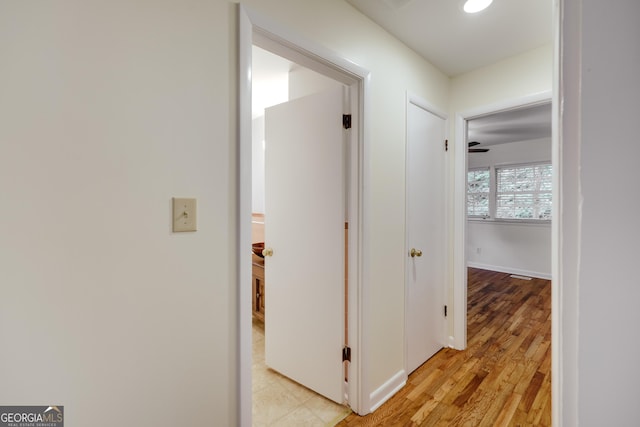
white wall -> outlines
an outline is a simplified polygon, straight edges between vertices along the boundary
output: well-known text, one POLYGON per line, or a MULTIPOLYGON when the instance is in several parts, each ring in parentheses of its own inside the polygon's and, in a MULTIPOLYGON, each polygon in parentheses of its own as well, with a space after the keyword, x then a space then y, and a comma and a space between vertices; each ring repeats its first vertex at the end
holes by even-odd
POLYGON ((640 381, 640 343, 638 339, 640 289, 637 272, 638 256, 637 243, 640 237, 637 215, 640 209, 636 177, 640 146, 637 142, 640 89, 636 80, 640 72, 640 51, 637 45, 640 35, 637 19, 640 14, 640 3, 633 1, 602 2, 594 0, 564 0, 565 14, 562 48, 564 53, 562 80, 564 115, 562 122, 562 166, 563 212, 561 257, 562 263, 562 344, 564 357, 561 361, 564 406, 562 423, 567 426, 640 425, 640 415, 637 408, 637 392, 640 381))
POLYGON ((234 211, 235 79, 234 11, 228 1, 101 1, 61 0, 53 2, 0 2, 0 193, 2 197, 0 213, 0 403, 5 404, 41 405, 49 402, 64 405, 69 426, 179 426, 234 425, 235 386, 234 279, 234 211), (177 196, 198 198, 198 232, 176 234, 171 232, 171 198, 177 196))
MULTIPOLYGON (((477 108, 513 100, 552 90, 553 48, 550 44, 456 77, 451 80, 450 117, 455 117, 456 113, 461 113, 477 108)), ((454 164, 456 145, 450 144, 450 170, 449 190, 450 194, 454 194, 455 175, 456 171, 454 164)), ((448 316, 450 332, 454 329, 455 312, 448 316)), ((450 140, 455 140, 455 131, 454 120, 450 122, 450 140)), ((456 308, 453 304, 453 289, 450 289, 449 300, 450 306, 456 308)), ((450 212, 454 211, 454 198, 450 198, 450 212)), ((453 276, 453 254, 449 265, 453 276)), ((449 234, 454 237, 453 222, 449 234)))
POLYGON ((468 169, 483 167, 518 164, 542 162, 551 162, 551 138, 542 138, 540 139, 485 146, 491 150, 485 153, 470 153, 468 156, 468 169))
POLYGON ((300 66, 294 66, 289 73, 288 79, 289 85, 289 93, 290 99, 294 99, 298 98, 325 90, 341 84, 333 80, 307 68, 300 66))
POLYGON ((552 46, 549 44, 462 75, 453 78, 451 82, 451 99, 450 109, 451 113, 460 112, 482 106, 551 90, 552 84, 552 71, 553 55, 552 46))
POLYGON ((252 212, 264 214, 265 209, 265 126, 264 114, 252 119, 252 212))
POLYGON ((474 220, 468 222, 467 237, 467 265, 472 267, 495 271, 547 279, 551 279, 551 225, 529 224, 519 224, 491 221, 474 220))
MULTIPOLYGON (((106 408, 117 408, 120 423, 141 426, 172 426, 235 425, 237 348, 235 259, 236 231, 236 4, 226 0, 187 0, 180 2, 59 0, 55 2, 0 2, 0 93, 0 192, 3 196, 0 255, 2 295, 0 299, 0 342, 7 343, 0 355, 0 402, 22 404, 53 402, 65 405, 69 425, 112 426, 114 420, 95 418, 106 408), (198 232, 171 234, 171 196, 198 198, 198 232)), ((342 0, 250 0, 250 7, 371 70, 369 155, 371 160, 370 244, 367 298, 371 320, 367 342, 369 391, 376 390, 403 369, 404 279, 404 226, 405 94, 408 90, 447 110, 450 80, 342 0)))
MULTIPOLYGON (((514 223, 490 219, 469 219, 467 223, 467 261, 469 266, 486 269, 549 279, 551 278, 551 224, 514 223)), ((490 146, 490 152, 468 155, 468 168, 487 167, 499 165, 551 161, 551 138, 517 142, 490 146)))

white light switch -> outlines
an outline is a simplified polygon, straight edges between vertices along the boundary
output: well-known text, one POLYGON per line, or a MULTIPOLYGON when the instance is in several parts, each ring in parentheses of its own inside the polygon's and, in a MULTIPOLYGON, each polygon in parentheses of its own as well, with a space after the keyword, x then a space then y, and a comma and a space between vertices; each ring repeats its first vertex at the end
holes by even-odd
POLYGON ((173 198, 173 232, 197 231, 196 212, 196 198, 173 198))

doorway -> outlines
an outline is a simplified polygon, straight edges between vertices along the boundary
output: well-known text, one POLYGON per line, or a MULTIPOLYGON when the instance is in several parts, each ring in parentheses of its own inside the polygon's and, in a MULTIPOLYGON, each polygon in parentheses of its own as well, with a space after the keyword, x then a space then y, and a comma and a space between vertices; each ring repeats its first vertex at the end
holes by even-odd
POLYGON ((238 297, 241 302, 239 313, 240 334, 239 343, 240 353, 239 368, 240 412, 239 417, 241 425, 251 425, 251 284, 251 264, 247 255, 251 245, 251 160, 252 156, 251 129, 251 48, 255 45, 337 81, 348 87, 351 116, 351 130, 349 134, 347 188, 345 203, 349 227, 346 233, 350 243, 348 251, 348 270, 349 292, 347 296, 349 331, 348 341, 350 345, 349 381, 345 388, 349 404, 354 411, 361 410, 361 369, 363 358, 359 351, 362 332, 361 306, 362 284, 361 276, 362 264, 366 262, 361 251, 364 235, 362 231, 363 213, 362 207, 368 196, 361 191, 365 175, 362 168, 364 153, 364 101, 367 84, 368 72, 324 49, 304 40, 298 40, 289 33, 273 23, 269 23, 240 6, 240 63, 241 75, 239 99, 240 141, 238 156, 240 176, 240 215, 238 255, 239 259, 238 272, 239 282, 238 297))
POLYGON ((253 244, 257 246, 253 256, 252 307, 254 311, 253 417, 261 426, 277 423, 327 424, 350 412, 342 404, 345 398, 341 352, 344 345, 345 279, 345 208, 346 138, 348 130, 343 127, 344 85, 255 46, 253 50, 253 210, 253 244))
MULTIPOLYGON (((497 114, 507 113, 530 108, 534 108, 551 103, 551 92, 545 92, 538 94, 520 98, 478 108, 460 113, 456 116, 456 144, 455 165, 456 175, 455 179, 454 224, 454 258, 455 262, 454 269, 453 298, 456 309, 453 321, 455 339, 452 346, 460 350, 466 348, 467 342, 467 267, 469 260, 469 251, 475 251, 478 256, 478 247, 482 255, 482 247, 477 245, 469 248, 468 243, 469 227, 467 219, 467 196, 469 156, 482 153, 468 154, 469 149, 482 147, 482 141, 472 141, 469 137, 469 123, 473 120, 497 114), (481 142, 480 144, 469 147, 469 142, 481 142)), ((479 214, 477 221, 483 221, 483 214, 479 214)), ((491 203, 491 200, 487 199, 487 204, 491 203)), ((551 250, 551 242, 548 249, 551 250)), ((518 271, 526 274, 526 271, 518 271)))
POLYGON ((551 120, 551 102, 489 114, 468 120, 467 217, 467 266, 528 277, 551 279, 551 213, 552 209, 551 120))

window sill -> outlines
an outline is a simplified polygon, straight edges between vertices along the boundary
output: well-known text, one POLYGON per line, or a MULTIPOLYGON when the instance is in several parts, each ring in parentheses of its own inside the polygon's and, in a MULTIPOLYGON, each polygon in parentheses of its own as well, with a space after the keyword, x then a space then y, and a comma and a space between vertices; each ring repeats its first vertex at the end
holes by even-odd
POLYGON ((539 220, 517 219, 519 220, 511 219, 481 218, 482 217, 475 218, 471 217, 466 219, 470 223, 480 223, 498 225, 510 225, 523 226, 546 227, 550 227, 552 222, 551 220, 539 220))

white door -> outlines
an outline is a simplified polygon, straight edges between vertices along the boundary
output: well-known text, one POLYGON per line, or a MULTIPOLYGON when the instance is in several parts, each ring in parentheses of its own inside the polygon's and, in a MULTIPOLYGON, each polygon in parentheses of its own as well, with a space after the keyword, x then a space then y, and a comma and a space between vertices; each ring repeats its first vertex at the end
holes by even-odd
POLYGON ((344 342, 344 295, 345 273, 344 258, 345 242, 344 238, 345 206, 344 136, 342 127, 343 87, 337 88, 291 101, 267 109, 265 116, 265 248, 272 250, 272 256, 265 256, 265 359, 267 366, 336 402, 343 403, 342 349, 344 342))
POLYGON ((407 238, 406 305, 407 373, 412 372, 444 346, 444 296, 446 260, 445 175, 445 120, 413 102, 409 102, 407 124, 407 238))

